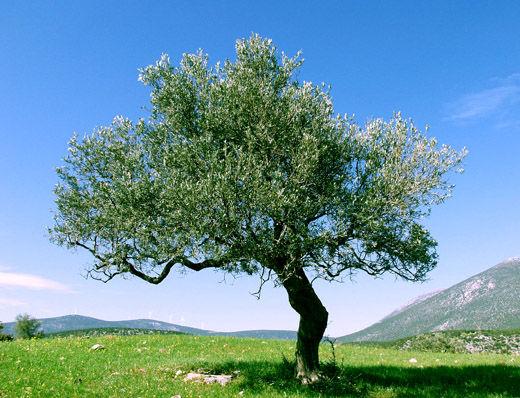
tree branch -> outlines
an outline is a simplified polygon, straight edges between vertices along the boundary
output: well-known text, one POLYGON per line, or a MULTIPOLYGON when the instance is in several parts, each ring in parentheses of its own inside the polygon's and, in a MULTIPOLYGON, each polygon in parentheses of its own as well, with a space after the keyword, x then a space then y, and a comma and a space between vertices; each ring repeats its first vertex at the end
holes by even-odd
POLYGON ((195 262, 190 260, 184 256, 179 256, 173 257, 166 261, 157 262, 158 265, 164 265, 161 273, 156 276, 149 275, 142 271, 131 262, 128 257, 123 257, 121 261, 120 267, 111 272, 109 268, 118 264, 112 263, 94 248, 76 240, 73 244, 88 251, 99 261, 99 265, 95 266, 93 270, 89 271, 88 275, 94 279, 107 282, 117 275, 127 272, 148 282, 154 284, 158 284, 164 280, 169 274, 172 268, 176 263, 194 271, 200 271, 207 268, 219 268, 229 264, 225 258, 217 259, 208 259, 201 262, 195 262), (92 272, 96 272, 105 275, 107 278, 99 278, 93 277, 92 272))
POLYGON ((158 284, 166 278, 175 264, 180 264, 194 271, 200 271, 209 268, 220 268, 228 263, 224 260, 219 260, 209 259, 198 263, 190 260, 185 257, 174 257, 167 261, 161 273, 157 276, 151 276, 141 271, 126 259, 123 260, 126 267, 129 273, 153 284, 158 284))

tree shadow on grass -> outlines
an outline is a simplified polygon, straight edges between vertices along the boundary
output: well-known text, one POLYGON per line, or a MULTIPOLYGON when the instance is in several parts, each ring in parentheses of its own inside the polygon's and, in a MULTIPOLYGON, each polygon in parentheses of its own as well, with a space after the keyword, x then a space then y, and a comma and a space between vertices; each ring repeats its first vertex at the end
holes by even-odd
POLYGON ((445 366, 429 367, 369 366, 337 366, 329 364, 324 365, 322 369, 324 376, 323 380, 313 386, 303 386, 293 379, 294 365, 288 362, 242 361, 221 363, 217 366, 207 364, 205 368, 217 373, 230 373, 236 370, 240 371, 240 376, 235 382, 239 384, 239 388, 253 395, 267 392, 269 389, 305 397, 323 396, 328 397, 485 397, 491 396, 510 397, 520 397, 520 367, 504 365, 460 366, 455 367, 445 366))

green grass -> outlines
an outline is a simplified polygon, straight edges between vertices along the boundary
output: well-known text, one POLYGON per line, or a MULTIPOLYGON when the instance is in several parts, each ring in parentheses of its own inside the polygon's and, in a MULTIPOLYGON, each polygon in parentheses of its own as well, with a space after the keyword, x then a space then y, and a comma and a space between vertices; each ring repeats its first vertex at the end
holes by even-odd
POLYGON ((302 386, 293 380, 291 364, 283 359, 293 357, 294 341, 260 340, 223 337, 200 337, 184 335, 154 335, 129 336, 71 337, 0 343, 0 397, 162 397, 169 398, 178 394, 182 397, 239 397, 241 391, 243 397, 383 397, 520 397, 520 356, 507 355, 461 354, 401 351, 373 346, 341 345, 336 347, 336 366, 332 366, 330 346, 323 344, 321 353, 326 377, 317 385, 310 387, 302 386), (228 386, 195 384, 183 381, 183 377, 174 377, 177 370, 190 371, 200 369, 214 373, 240 371, 239 375, 228 386), (94 343, 103 344, 107 349, 99 351, 89 351, 94 343), (408 362, 411 357, 417 358, 417 363, 408 362))
POLYGON ((52 338, 60 337, 60 338, 73 336, 80 337, 98 337, 110 335, 115 336, 145 335, 160 334, 184 334, 184 333, 175 331, 134 328, 124 328, 111 327, 107 328, 91 328, 58 332, 46 334, 43 337, 52 338))

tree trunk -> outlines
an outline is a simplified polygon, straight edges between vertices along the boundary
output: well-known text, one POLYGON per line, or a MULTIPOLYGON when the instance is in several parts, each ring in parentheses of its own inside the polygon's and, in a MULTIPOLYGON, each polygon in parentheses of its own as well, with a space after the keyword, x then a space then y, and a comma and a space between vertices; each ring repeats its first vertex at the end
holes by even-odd
POLYGON ((328 313, 315 292, 303 269, 298 269, 288 277, 280 278, 288 294, 290 304, 295 311, 300 315, 300 321, 297 335, 296 356, 296 376, 304 384, 308 384, 316 382, 319 378, 319 345, 326 329, 328 317, 328 313))

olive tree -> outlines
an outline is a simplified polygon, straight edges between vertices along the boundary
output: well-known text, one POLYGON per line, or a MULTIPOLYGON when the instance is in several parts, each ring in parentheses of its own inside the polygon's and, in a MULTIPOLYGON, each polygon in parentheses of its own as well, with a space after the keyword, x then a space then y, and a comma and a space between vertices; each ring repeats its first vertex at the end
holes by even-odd
POLYGON ((42 337, 43 335, 42 331, 40 330, 41 322, 27 314, 20 314, 16 316, 15 333, 17 337, 23 339, 27 339, 35 337, 42 337))
POLYGON ((377 119, 360 126, 349 116, 336 116, 328 87, 296 80, 295 73, 303 63, 299 53, 291 58, 279 52, 270 40, 255 35, 236 42, 236 59, 210 66, 206 53, 184 54, 177 67, 163 54, 157 63, 140 70, 139 80, 151 89, 150 117, 133 122, 118 115, 109 126, 99 128, 81 139, 73 135, 63 166, 57 169, 60 181, 55 190, 57 210, 50 236, 58 244, 87 250, 93 255, 89 275, 106 282, 118 275, 129 274, 157 285, 173 271, 212 269, 260 276, 262 283, 270 279, 286 290, 291 307, 300 315, 296 351, 297 377, 311 383, 319 377, 318 347, 327 326, 328 313, 314 290, 312 281, 320 278, 331 282, 361 270, 373 276, 390 273, 410 281, 421 281, 436 264, 436 243, 421 222, 434 205, 445 201, 453 190, 446 176, 458 169, 466 151, 458 152, 423 135, 411 121, 397 114, 389 121, 377 119))

